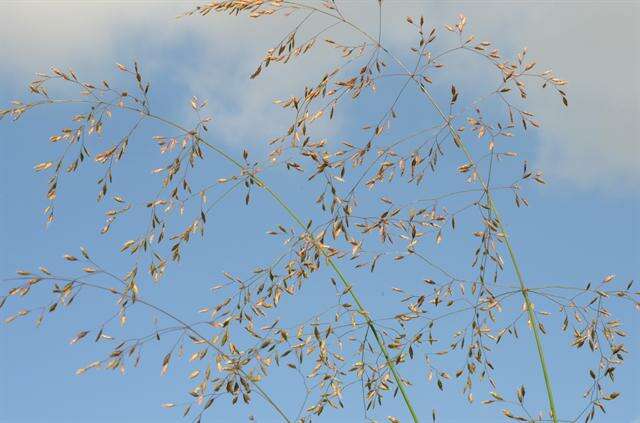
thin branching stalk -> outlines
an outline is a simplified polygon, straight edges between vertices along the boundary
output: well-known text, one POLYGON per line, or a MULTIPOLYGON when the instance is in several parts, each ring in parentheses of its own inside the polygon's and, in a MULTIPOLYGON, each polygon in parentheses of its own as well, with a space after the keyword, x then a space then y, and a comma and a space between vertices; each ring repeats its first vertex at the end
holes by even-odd
MULTIPOLYGON (((481 176, 473 158, 468 149, 451 124, 450 120, 444 113, 430 93, 416 77, 415 72, 411 72, 403 62, 386 48, 381 43, 380 39, 372 36, 367 32, 358 26, 341 16, 337 16, 317 8, 309 7, 313 10, 332 17, 344 23, 363 35, 374 43, 400 65, 410 78, 416 82, 445 123, 455 142, 463 151, 469 162, 475 168, 476 174, 486 194, 488 206, 495 215, 500 229, 504 236, 504 241, 521 288, 534 336, 540 364, 544 379, 551 414, 554 423, 558 421, 552 389, 550 376, 547 368, 545 356, 536 321, 533 306, 528 295, 528 291, 517 260, 509 239, 509 236, 493 200, 489 187, 481 176)), ((412 412, 410 404, 407 400, 407 405, 412 412)))
POLYGON ((505 227, 494 201, 489 187, 481 175, 479 169, 474 160, 468 148, 451 124, 449 119, 445 115, 431 94, 425 87, 421 85, 421 91, 424 92, 430 102, 445 121, 455 143, 461 148, 470 164, 474 167, 476 175, 483 188, 487 198, 487 205, 494 214, 506 246, 519 283, 521 292, 523 296, 529 319, 532 328, 540 364, 543 376, 551 414, 554 423, 558 423, 558 419, 554 399, 550 376, 547 367, 544 351, 531 301, 528 294, 528 289, 524 281, 520 267, 509 239, 509 235, 505 227))
MULTIPOLYGON (((222 350, 212 342, 205 336, 200 334, 194 327, 172 313, 164 309, 144 300, 136 296, 135 301, 140 303, 174 320, 218 352, 224 354, 222 350)), ((286 414, 276 403, 267 392, 254 381, 241 369, 238 370, 244 376, 245 376, 261 395, 287 423, 291 423, 291 421, 286 414)), ((113 293, 113 289, 103 287, 98 285, 81 282, 81 284, 97 289, 104 290, 113 293)), ((130 294, 128 294, 121 292, 117 292, 118 294, 130 299, 135 300, 130 294)), ((119 281, 121 279, 116 277, 119 281)))
MULTIPOLYGON (((373 334, 389 368, 414 422, 419 423, 418 416, 410 400, 403 380, 396 368, 394 361, 368 312, 354 290, 352 285, 341 271, 338 266, 328 253, 325 246, 314 238, 302 220, 289 206, 278 193, 273 190, 260 178, 252 173, 248 173, 248 177, 258 186, 264 189, 286 212, 314 242, 315 246, 324 257, 339 279, 356 304, 367 325, 373 334)), ((243 171, 245 166, 222 149, 208 142, 198 135, 193 134, 197 140, 243 171)), ((176 123, 157 115, 128 106, 124 106, 125 109, 141 113, 150 118, 160 121, 185 133, 193 133, 176 123)), ((286 422, 290 422, 286 415, 268 395, 257 384, 253 383, 256 388, 267 401, 284 418, 286 422)), ((49 99, 38 104, 73 103, 88 103, 88 101, 53 100, 49 99)), ((150 304, 144 303, 150 306, 179 321, 178 319, 150 304)), ((203 339, 207 339, 198 335, 203 339)))
MULTIPOLYGON (((354 290, 352 285, 341 271, 335 262, 328 253, 324 245, 314 239, 313 234, 309 233, 307 227, 299 216, 288 206, 286 202, 261 179, 254 174, 249 174, 248 177, 252 180, 260 187, 266 190, 269 194, 303 230, 313 240, 315 245, 318 250, 325 258, 340 280, 344 287, 346 292, 348 292, 358 307, 360 313, 364 318, 367 324, 374 336, 385 358, 386 363, 389 368, 414 422, 419 422, 418 416, 412 404, 406 389, 405 383, 396 368, 394 361, 368 312, 354 290)), ((243 170, 244 166, 234 158, 218 147, 208 142, 198 135, 194 134, 198 141, 212 150, 237 167, 243 170)), ((185 133, 192 132, 183 127, 162 117, 128 106, 123 108, 141 113, 151 118, 160 121, 185 133)), ((54 100, 48 100, 41 103, 69 103, 76 101, 54 100)), ((88 102, 80 100, 80 103, 88 102)), ((279 409, 276 410, 282 415, 279 409)))
MULTIPOLYGON (((540 126, 531 113, 510 102, 511 81, 526 99, 524 77, 535 77, 556 88, 566 106, 565 82, 549 71, 530 72, 536 62, 524 62, 525 48, 515 62, 503 62, 497 49, 489 51, 490 41, 472 45, 473 36, 463 40, 464 16, 445 29, 458 35, 460 43, 439 53, 431 48, 437 29, 424 33, 424 18, 406 17, 421 38, 411 49, 417 63, 384 47, 382 39, 383 2, 378 0, 377 31, 364 29, 344 15, 334 0, 319 5, 298 1, 222 0, 199 7, 185 15, 214 12, 247 13, 251 18, 303 10, 306 16, 269 51, 250 78, 254 79, 271 63, 283 63, 309 52, 318 38, 333 27, 343 27, 359 39, 358 45, 324 40, 342 52, 341 64, 300 95, 273 102, 296 113, 288 132, 269 140, 269 163, 250 160, 247 148, 241 158, 206 137, 210 118, 200 115, 207 103, 192 96, 191 105, 199 120, 193 127, 152 113, 148 105, 149 83, 144 83, 136 62, 133 71, 118 63, 118 69, 135 77, 140 95, 114 89, 105 80, 100 87, 80 81, 72 70, 52 69, 52 74, 39 74, 29 89, 45 99, 29 103, 16 101, 0 114, 18 119, 26 111, 44 104, 85 104, 92 110, 73 117, 78 126, 53 135, 49 141, 68 143, 59 159, 36 164, 36 173, 50 169, 47 222, 53 222, 58 178, 74 171, 89 156, 106 168, 97 198, 100 203, 112 186, 112 168, 123 156, 129 141, 144 120, 154 121, 174 133, 153 136, 163 154, 171 152, 171 163, 151 172, 166 175, 152 201, 145 201, 151 217, 145 231, 124 242, 121 252, 130 253, 136 264, 122 278, 100 266, 81 248, 85 260, 65 253, 63 259, 92 265, 82 269, 86 275, 71 279, 55 276, 41 265, 38 272, 17 270, 21 283, 0 297, 0 308, 10 296, 26 296, 40 280, 68 282, 62 288, 55 283, 53 303, 19 311, 5 319, 6 324, 34 312, 40 313, 36 325, 59 306, 68 306, 81 290, 93 287, 119 295, 118 310, 103 321, 95 341, 117 339, 107 333, 117 317, 122 328, 135 301, 159 311, 171 323, 144 336, 126 337, 108 357, 77 370, 77 374, 100 367, 123 372, 137 349, 136 367, 143 346, 165 334, 178 335, 163 361, 162 376, 166 373, 172 352, 178 347, 182 358, 184 340, 206 345, 188 360, 199 361, 215 349, 218 374, 212 378, 210 364, 186 405, 184 417, 195 403, 203 407, 193 421, 198 423, 215 398, 230 394, 234 406, 240 398, 249 405, 253 391, 265 400, 285 422, 308 422, 327 407, 344 408, 342 393, 353 385, 361 385, 364 421, 391 388, 395 399, 399 391, 413 423, 420 421, 407 390, 413 379, 402 379, 397 365, 424 352, 429 383, 435 375, 438 389, 443 391, 451 372, 436 356, 467 351, 455 375, 468 401, 474 403, 473 382, 487 379, 493 390, 483 404, 503 403, 521 408, 521 416, 502 408, 504 417, 519 421, 578 421, 586 412, 585 423, 590 423, 603 404, 620 396, 620 392, 604 392, 600 381, 613 377, 628 350, 616 340, 627 335, 605 306, 607 297, 630 301, 640 310, 639 292, 631 293, 632 280, 621 290, 606 289, 616 276, 610 273, 595 287, 589 282, 584 289, 561 285, 542 285, 529 289, 496 202, 494 190, 511 190, 517 206, 529 203, 519 195, 520 182, 530 178, 544 185, 541 171, 529 172, 525 160, 523 175, 507 186, 494 182, 494 161, 517 156, 517 152, 496 150, 494 140, 515 135, 508 130, 517 126, 512 113, 520 114, 523 128, 540 126), (245 205, 249 205, 252 192, 263 190, 284 211, 291 226, 278 225, 266 234, 286 237, 287 250, 274 264, 257 268, 246 278, 223 272, 229 281, 212 287, 212 291, 224 289, 228 297, 214 307, 201 307, 197 313, 211 314, 209 319, 186 323, 170 311, 140 299, 136 275, 150 257, 149 272, 155 283, 161 279, 169 260, 162 239, 171 240, 171 261, 180 262, 180 250, 195 233, 204 236, 210 210, 240 186, 246 187, 245 205), (548 333, 539 318, 553 314, 543 310, 544 302, 560 309, 563 333, 571 326, 573 348, 589 347, 600 359, 589 372, 588 404, 573 420, 559 420, 540 334, 548 333), (373 274, 377 259, 414 257, 442 276, 423 280, 418 291, 410 283, 391 288, 407 309, 399 314, 371 316, 344 272, 348 254, 342 247, 341 233, 357 269, 369 266, 373 274), (534 415, 525 403, 525 385, 518 387, 515 402, 497 392, 489 344, 511 336, 518 339, 518 325, 531 325, 550 410, 534 415), (323 116, 332 117, 343 96, 355 99, 386 77, 400 77, 398 91, 386 112, 361 128, 371 133, 365 143, 344 141, 336 151, 326 138, 314 140, 308 127, 323 116), (457 108, 458 90, 452 85, 450 107, 437 103, 430 72, 446 65, 438 59, 453 51, 468 51, 484 57, 501 71, 502 83, 487 95, 473 101, 474 113, 457 108), (387 195, 379 198, 385 210, 379 215, 360 208, 359 187, 373 188, 397 178, 419 186, 430 172, 435 174, 446 149, 460 149, 467 162, 457 168, 459 173, 469 173, 466 189, 397 203, 387 195), (485 228, 472 234, 481 239, 471 267, 479 271, 474 278, 447 269, 417 247, 421 237, 434 235, 436 245, 456 229, 455 217, 477 208, 485 228), (316 168, 307 181, 321 175, 321 194, 315 201, 331 218, 305 219, 263 178, 266 169, 283 164, 305 176, 308 169, 296 161, 298 153, 303 160, 311 159, 316 168), (276 309, 282 295, 299 293, 311 273, 328 266, 337 303, 295 325, 280 324, 280 317, 269 325, 270 309, 276 309), (262 376, 274 364, 280 367, 282 360, 300 376, 306 392, 301 404, 287 416, 288 405, 277 402, 263 389, 262 376), (436 113, 430 127, 387 138, 401 98, 412 81, 419 92, 417 101, 436 113), (94 156, 87 148, 86 138, 94 133, 102 136, 103 122, 116 107, 136 114, 136 122, 122 139, 94 156), (207 150, 233 166, 232 175, 192 190, 192 170, 207 150), (474 313, 470 322, 462 322, 444 350, 432 347, 441 343, 436 321, 467 312, 474 313), (78 86, 89 99, 58 99, 49 98, 47 80, 62 79, 78 86), (508 107, 509 122, 487 120, 480 103, 493 96, 508 107), (198 197, 200 213, 185 229, 173 235, 169 215, 174 209, 189 216, 198 197), (490 137, 488 154, 477 152, 465 130, 469 127, 481 140, 490 137), (121 290, 83 281, 93 275, 109 276, 123 286, 121 290), (301 43, 297 32, 316 23, 316 14, 329 21, 301 43), (345 182, 349 165, 362 171, 345 191, 332 181, 345 182), (505 248, 517 282, 503 283, 505 248), (501 315, 506 299, 520 305, 525 305, 512 316, 501 315), (211 203, 207 198, 216 186, 235 181, 211 203), (204 337, 199 325, 208 325, 225 334, 204 337), (378 231, 382 249, 367 242, 378 231), (234 339, 245 323, 244 330, 254 338, 234 339), (350 66, 366 61, 358 73, 350 74, 350 66), (405 249, 397 247, 396 238, 408 242, 405 249), (72 160, 72 145, 78 145, 78 157, 72 160), (489 271, 494 270, 493 284, 486 279, 489 271), (532 300, 542 300, 536 313, 532 300), (333 241, 324 241, 331 227, 333 241), (477 193, 471 203, 465 193, 477 193), (457 127, 465 116, 468 126, 457 127), (318 390, 318 401, 309 396, 318 390), (575 290, 566 294, 555 289, 575 290)), ((113 223, 138 203, 114 194, 115 209, 107 211, 103 235, 113 223)), ((93 330, 81 330, 71 342, 73 345, 93 330)), ((196 380, 202 369, 195 369, 188 378, 196 380)), ((161 404, 165 409, 180 405, 173 402, 161 404)))
MULTIPOLYGON (((386 363, 389 368, 414 422, 418 423, 419 419, 410 399, 406 389, 405 383, 396 368, 394 361, 367 310, 353 289, 353 285, 348 280, 328 253, 325 246, 314 238, 301 218, 297 215, 280 195, 272 189, 260 178, 252 173, 247 174, 257 185, 265 190, 286 212, 314 242, 315 246, 318 250, 325 258, 330 266, 339 278, 345 289, 353 299, 357 306, 361 315, 363 316, 385 358, 386 363)), ((206 146, 240 169, 244 171, 244 166, 234 158, 218 147, 208 142, 198 135, 194 134, 199 142, 206 146)), ((184 132, 189 133, 187 129, 175 123, 156 115, 148 114, 149 117, 159 120, 184 132)))

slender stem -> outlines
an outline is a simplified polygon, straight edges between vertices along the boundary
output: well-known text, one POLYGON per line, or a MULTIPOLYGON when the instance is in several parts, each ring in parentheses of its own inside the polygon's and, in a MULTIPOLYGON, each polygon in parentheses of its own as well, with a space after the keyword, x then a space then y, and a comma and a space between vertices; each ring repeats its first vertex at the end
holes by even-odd
MULTIPOLYGON (((345 288, 353 299, 357 306, 361 315, 365 318, 367 325, 371 330, 384 356, 388 366, 414 422, 418 423, 419 419, 406 390, 405 384, 397 370, 394 361, 391 357, 385 344, 368 312, 357 295, 353 290, 351 284, 327 252, 325 247, 320 242, 316 241, 315 246, 325 258, 336 274, 345 288)), ((254 174, 249 173, 248 177, 256 183, 259 187, 263 188, 310 237, 313 241, 313 236, 308 230, 301 218, 291 209, 285 201, 260 178, 254 174)), ((208 142, 198 135, 194 134, 197 140, 242 170, 244 170, 243 164, 218 147, 208 142)), ((178 129, 186 133, 193 133, 185 128, 160 116, 146 112, 147 116, 165 123, 178 129)))
POLYGON ((547 367, 542 342, 539 333, 532 304, 528 294, 528 289, 525 284, 519 265, 502 220, 492 198, 488 195, 489 206, 496 216, 499 227, 504 236, 505 243, 515 270, 525 302, 528 314, 532 327, 541 367, 543 374, 553 421, 554 423, 558 422, 550 376, 547 367))
MULTIPOLYGON (((403 62, 390 51, 382 45, 380 40, 375 38, 358 26, 344 18, 311 6, 304 6, 317 11, 340 21, 349 26, 370 40, 393 59, 419 86, 421 90, 427 97, 429 101, 437 111, 446 124, 455 142, 464 152, 468 160, 474 167, 477 175, 486 193, 488 204, 490 208, 496 216, 499 228, 504 235, 504 241, 507 248, 519 282, 521 291, 524 298, 535 339, 536 345, 545 383, 551 414, 554 423, 558 423, 550 377, 547 369, 545 357, 532 305, 528 295, 528 291, 521 273, 519 265, 512 248, 507 231, 503 224, 494 202, 488 186, 480 175, 477 167, 470 152, 451 124, 450 120, 443 112, 431 94, 415 76, 415 72, 411 72, 403 62)), ((411 409, 410 404, 406 403, 411 409)))
POLYGON ((520 286, 520 290, 523 296, 534 336, 540 364, 542 371, 546 389, 551 415, 554 423, 558 423, 558 420, 552 388, 550 375, 547 368, 544 351, 531 301, 528 294, 528 289, 526 285, 507 232, 494 201, 491 191, 480 174, 477 166, 468 148, 451 124, 450 120, 447 118, 429 91, 420 83, 422 93, 426 95, 430 102, 445 121, 453 138, 455 143, 462 149, 469 163, 473 165, 476 174, 486 194, 489 207, 494 214, 506 246, 520 286))
POLYGON ((359 299, 352 289, 350 284, 336 265, 331 259, 327 257, 329 263, 345 286, 349 291, 352 297, 363 314, 371 331, 374 335, 376 341, 380 347, 382 352, 385 357, 387 364, 391 371, 393 376, 397 383, 404 401, 412 417, 413 421, 417 423, 419 420, 416 412, 413 407, 401 377, 397 371, 392 359, 389 354, 387 349, 373 322, 361 303, 359 299))
MULTIPOLYGON (((371 330, 385 358, 386 362, 399 389, 414 422, 415 423, 419 422, 417 414, 411 403, 403 380, 399 374, 386 346, 368 312, 357 295, 352 288, 352 285, 341 271, 337 265, 327 252, 326 248, 318 241, 314 241, 316 247, 324 257, 356 304, 361 315, 365 318, 367 325, 371 330)), ((299 216, 290 208, 286 202, 261 179, 255 175, 251 174, 248 176, 259 186, 264 189, 311 238, 313 240, 313 235, 308 231, 306 226, 299 216)), ((198 141, 210 148, 243 170, 243 165, 224 151, 206 141, 198 136, 198 141)))
MULTIPOLYGON (((326 249, 320 242, 316 242, 316 247, 323 255, 355 302, 362 316, 365 318, 367 325, 371 330, 385 358, 387 364, 397 384, 403 398, 414 422, 419 422, 418 416, 412 405, 404 383, 396 368, 394 362, 389 353, 384 341, 378 332, 369 314, 359 298, 352 288, 351 284, 342 272, 337 265, 327 253, 326 249)), ((262 183, 263 188, 267 191, 306 232, 308 232, 305 225, 291 208, 280 198, 278 194, 265 185, 260 179, 256 178, 257 182, 262 183)))
MULTIPOLYGON (((324 246, 319 242, 315 242, 316 247, 326 259, 338 277, 345 288, 349 293, 358 307, 360 314, 365 318, 367 325, 371 330, 385 358, 387 364, 396 382, 414 423, 418 423, 419 421, 417 414, 411 403, 403 380, 399 374, 382 338, 379 334, 372 319, 353 289, 351 284, 327 252, 324 246)), ((162 117, 130 106, 124 106, 123 108, 143 114, 150 118, 157 120, 175 128, 185 133, 194 135, 198 141, 212 150, 239 168, 244 170, 243 164, 218 147, 208 142, 198 135, 178 124, 162 117)), ((299 226, 313 239, 313 235, 309 233, 304 223, 298 215, 288 206, 284 200, 261 179, 253 174, 249 173, 248 177, 272 196, 276 201, 299 226)), ((50 103, 50 104, 79 102, 77 103, 89 103, 85 100, 71 101, 49 99, 35 105, 50 103)), ((289 422, 287 418, 275 404, 267 397, 265 397, 272 406, 289 422)), ((265 395, 261 388, 254 384, 259 391, 265 395)))
MULTIPOLYGON (((148 307, 157 311, 174 320, 196 336, 202 340, 219 353, 226 357, 226 354, 217 346, 206 337, 202 335, 191 325, 187 323, 180 318, 170 312, 147 301, 139 297, 134 300, 148 307)), ((287 423, 291 423, 291 421, 284 412, 259 385, 258 383, 252 380, 245 371, 239 368, 239 371, 256 389, 260 394, 276 411, 287 423)), ((118 294, 126 297, 132 299, 131 295, 98 285, 82 281, 76 281, 75 282, 81 285, 103 290, 112 293, 116 292, 118 294)), ((121 281, 119 277, 109 274, 109 275, 121 281)))

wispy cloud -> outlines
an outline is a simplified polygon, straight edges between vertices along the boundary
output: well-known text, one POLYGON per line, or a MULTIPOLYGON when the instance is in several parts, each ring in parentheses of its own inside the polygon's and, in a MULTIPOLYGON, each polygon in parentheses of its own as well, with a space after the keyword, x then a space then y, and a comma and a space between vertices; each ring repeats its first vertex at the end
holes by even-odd
MULTIPOLYGON (((128 53, 137 58, 145 52, 158 70, 169 69, 186 82, 190 90, 210 99, 222 137, 231 142, 263 140, 277 132, 285 121, 283 114, 271 103, 274 97, 285 97, 298 91, 331 56, 322 51, 301 62, 292 73, 266 73, 260 80, 248 82, 247 78, 271 43, 283 34, 282 18, 265 19, 255 26, 249 19, 220 16, 175 20, 175 16, 192 6, 191 1, 179 2, 45 2, 15 1, 0 5, 0 38, 10 41, 3 43, 4 66, 0 73, 0 84, 24 82, 25 74, 48 68, 50 64, 67 64, 96 75, 128 53), (168 52, 186 44, 196 58, 168 52)), ((637 23, 640 8, 635 2, 606 4, 597 2, 569 3, 521 2, 443 3, 386 0, 382 35, 394 46, 400 46, 412 36, 403 22, 406 15, 423 13, 429 22, 438 25, 451 21, 462 11, 469 17, 472 32, 512 50, 525 45, 560 75, 569 80, 570 108, 565 111, 547 105, 548 97, 532 96, 530 109, 537 112, 543 123, 540 140, 536 148, 539 164, 551 179, 587 189, 624 190, 639 185, 640 174, 636 163, 640 157, 639 122, 640 81, 637 77, 640 37, 637 23)), ((343 1, 345 13, 366 27, 377 24, 377 7, 363 3, 343 1)))

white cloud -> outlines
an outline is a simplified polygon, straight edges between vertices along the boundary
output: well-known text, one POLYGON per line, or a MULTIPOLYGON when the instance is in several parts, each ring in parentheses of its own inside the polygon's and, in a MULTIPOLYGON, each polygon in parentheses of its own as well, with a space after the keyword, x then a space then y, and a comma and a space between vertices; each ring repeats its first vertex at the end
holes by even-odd
MULTIPOLYGON (((570 106, 566 111, 554 105, 548 107, 549 96, 532 96, 532 109, 537 112, 543 123, 541 142, 539 149, 540 163, 551 178, 568 182, 578 187, 625 191, 640 184, 640 171, 637 163, 640 159, 640 121, 640 81, 637 76, 640 71, 640 30, 636 24, 640 16, 640 8, 637 2, 567 2, 553 4, 527 3, 511 9, 501 28, 488 29, 495 34, 494 39, 502 32, 510 35, 512 43, 528 47, 536 58, 552 66, 558 75, 569 80, 568 90, 570 106)), ((478 27, 484 27, 481 19, 478 27)))
POLYGON ((53 64, 67 63, 90 69, 94 66, 102 66, 105 62, 114 63, 113 55, 119 45, 146 32, 153 31, 153 35, 160 42, 164 41, 165 29, 177 9, 175 3, 159 2, 50 1, 10 1, 3 2, 0 6, 0 35, 3 40, 3 54, 4 66, 1 72, 7 75, 21 75, 17 72, 34 72, 46 69, 53 64))
MULTIPOLYGON (((138 54, 131 45, 143 46, 149 57, 164 57, 163 61, 144 65, 178 72, 178 77, 187 80, 190 89, 209 99, 221 133, 228 139, 263 140, 274 134, 286 120, 270 101, 275 97, 284 98, 298 90, 330 56, 325 52, 303 60, 295 70, 268 72, 256 81, 248 81, 247 77, 269 46, 283 33, 282 18, 260 20, 258 25, 249 24, 249 19, 219 15, 175 21, 173 17, 191 6, 192 1, 84 2, 13 1, 0 4, 0 32, 4 61, 0 76, 6 80, 24 82, 24 74, 48 68, 50 64, 68 64, 98 77, 116 60, 127 60, 119 54, 138 54), (180 46, 199 56, 197 60, 177 54, 159 54, 180 46)), ((540 61, 551 65, 560 76, 569 80, 570 108, 564 111, 555 104, 548 106, 549 96, 532 96, 532 108, 544 122, 538 152, 540 164, 551 179, 586 188, 627 189, 638 185, 640 175, 636 162, 640 157, 638 134, 640 83, 638 77, 639 28, 635 24, 639 17, 638 3, 552 2, 420 2, 405 0, 386 0, 383 35, 394 46, 399 46, 411 36, 404 21, 405 15, 423 13, 429 23, 440 26, 462 12, 468 16, 472 33, 511 49, 526 45, 540 61)), ((366 27, 375 28, 377 14, 372 1, 343 0, 344 12, 366 27)))

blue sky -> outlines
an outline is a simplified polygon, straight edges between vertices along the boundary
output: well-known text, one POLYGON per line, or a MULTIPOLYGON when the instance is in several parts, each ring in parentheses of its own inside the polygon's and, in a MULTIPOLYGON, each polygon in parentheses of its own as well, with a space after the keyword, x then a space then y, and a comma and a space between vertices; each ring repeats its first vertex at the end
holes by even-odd
MULTIPOLYGON (((405 15, 425 13, 429 27, 454 22, 458 13, 468 15, 471 34, 494 41, 507 56, 526 46, 539 63, 569 80, 570 108, 563 109, 557 96, 544 92, 531 95, 529 106, 543 121, 542 130, 517 135, 509 146, 545 173, 546 185, 526 188, 529 208, 515 209, 511 196, 496 195, 530 287, 560 283, 577 287, 615 273, 617 284, 640 277, 638 241, 638 129, 637 30, 630 29, 639 12, 636 4, 620 2, 607 7, 592 3, 426 3, 386 1, 384 35, 392 47, 401 50, 412 40, 404 22, 405 15)), ((208 112, 213 115, 209 139, 238 157, 246 147, 259 160, 269 151, 263 145, 287 123, 288 115, 270 102, 275 98, 286 98, 323 70, 318 67, 334 59, 326 50, 290 66, 286 74, 274 69, 251 83, 247 79, 270 44, 280 38, 283 23, 276 19, 259 24, 224 16, 172 20, 191 3, 169 2, 5 2, 0 5, 4 63, 0 70, 0 97, 5 105, 12 99, 28 99, 26 86, 36 71, 45 71, 52 65, 74 68, 86 80, 118 79, 114 62, 141 62, 145 79, 152 82, 152 109, 179 122, 193 123, 188 101, 194 95, 209 101, 208 112)), ((191 367, 185 360, 173 361, 167 376, 160 377, 161 359, 176 339, 169 336, 145 350, 140 368, 129 368, 125 376, 100 370, 77 377, 74 371, 110 352, 90 342, 68 345, 78 330, 95 328, 114 311, 111 299, 89 292, 71 308, 49 318, 36 330, 32 316, 0 327, 0 422, 134 422, 181 421, 178 410, 163 410, 160 403, 185 401, 191 367)), ((74 272, 60 257, 67 252, 76 255, 84 245, 98 262, 122 275, 132 262, 117 251, 145 220, 142 214, 115 225, 107 237, 98 235, 111 204, 95 204, 100 168, 94 164, 61 183, 56 222, 45 229, 44 214, 47 175, 33 173, 33 165, 50 159, 59 147, 46 141, 79 109, 65 107, 36 110, 17 122, 0 121, 2 170, 1 275, 11 277, 17 269, 34 269, 41 265, 66 274, 74 272)), ((243 192, 234 192, 213 211, 205 239, 195 239, 159 284, 141 281, 142 296, 191 321, 199 319, 196 310, 220 301, 210 288, 224 280, 223 271, 242 277, 286 251, 279 240, 264 234, 278 223, 293 226, 287 216, 264 193, 254 191, 250 207, 243 206, 243 192)), ((440 422, 499 421, 501 408, 480 405, 491 391, 486 384, 474 387, 475 403, 468 406, 459 384, 450 381, 444 394, 428 383, 422 360, 400 367, 416 384, 409 389, 425 422, 436 407, 440 422)), ((391 286, 413 289, 424 279, 443 277, 418 261, 383 262, 374 275, 356 270, 345 260, 348 275, 374 315, 388 315, 397 305, 391 286)), ((512 397, 519 383, 526 383, 528 402, 535 413, 546 405, 531 335, 523 332, 519 341, 499 344, 493 350, 499 392, 512 397)), ((580 397, 593 356, 569 349, 570 338, 555 331, 543 338, 549 359, 560 416, 572 416, 583 405, 580 397)), ((148 172, 162 163, 151 137, 168 130, 148 122, 135 137, 126 159, 118 165, 112 192, 143 203, 156 188, 159 180, 148 172)), ((345 108, 333 126, 321 125, 318 133, 336 140, 362 140, 358 127, 377 113, 397 88, 397 81, 345 108)), ((293 324, 336 303, 329 272, 323 270, 309 279, 301 297, 284 304, 276 316, 293 324)), ((633 348, 616 376, 616 389, 624 394, 609 405, 604 422, 632 422, 639 417, 638 352, 633 348)), ((429 257, 461 277, 474 277, 470 264, 475 244, 461 233, 475 231, 471 215, 441 246, 425 243, 429 257)), ((279 169, 270 169, 263 176, 303 216, 321 219, 318 209, 310 204, 320 186, 279 169)), ((483 71, 468 72, 466 59, 451 57, 451 70, 433 85, 438 98, 446 101, 451 80, 471 99, 492 87, 483 71)), ((233 407, 223 398, 211 408, 203 421, 245 421, 252 414, 260 421, 278 421, 272 410, 258 398, 248 407, 233 407)), ((263 385, 294 416, 302 398, 297 376, 285 368, 274 372, 263 385)), ((408 95, 399 109, 400 117, 388 139, 406 134, 436 117, 414 97, 408 95)), ((426 198, 466 187, 464 179, 445 172, 425 182, 417 198, 426 198)), ((324 421, 360 421, 363 415, 358 390, 345 393, 346 410, 323 413, 324 421)), ((131 314, 126 329, 113 335, 124 336, 153 331, 157 314, 141 308, 131 314)), ((415 201, 416 191, 398 183, 363 198, 375 213, 382 209, 375 197, 387 194, 397 200, 415 201)), ((233 169, 210 154, 197 175, 201 184, 229 175, 233 169)), ((638 314, 626 305, 614 310, 629 335, 627 346, 638 345, 638 314)), ((407 420, 401 401, 390 397, 371 416, 383 421, 389 414, 407 420)), ((30 304, 45 303, 49 294, 41 289, 23 303, 14 299, 2 309, 2 318, 30 304)), ((115 116, 100 145, 126 131, 131 117, 115 116)), ((345 11, 365 23, 374 15, 362 2, 344 2, 345 11)), ((521 166, 506 163, 498 175, 508 180, 521 166)), ((462 161, 453 151, 442 164, 455 169, 462 161)), ((455 327, 456 320, 443 322, 442 333, 455 327)), ((447 204, 451 209, 466 203, 463 197, 447 204)), ((488 116, 499 113, 495 106, 488 105, 488 116)), ((71 94, 63 87, 56 91, 60 97, 71 94)), ((503 278, 514 280, 508 267, 503 278)))

